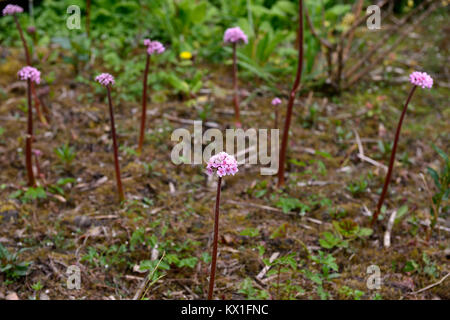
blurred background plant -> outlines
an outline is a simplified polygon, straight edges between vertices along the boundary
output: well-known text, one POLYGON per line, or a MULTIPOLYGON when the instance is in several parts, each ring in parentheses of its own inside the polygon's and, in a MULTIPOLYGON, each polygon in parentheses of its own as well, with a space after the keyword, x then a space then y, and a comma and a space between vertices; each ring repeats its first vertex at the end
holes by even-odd
MULTIPOLYGON (((61 59, 72 66, 79 82, 91 81, 97 65, 103 65, 116 76, 119 97, 124 100, 138 100, 140 93, 139 80, 145 65, 137 51, 142 51, 142 39, 149 38, 161 41, 169 50, 157 64, 151 66, 149 84, 157 101, 164 101, 169 94, 180 95, 189 100, 202 86, 205 74, 197 72, 199 65, 222 64, 231 64, 230 48, 223 45, 222 34, 227 27, 239 26, 249 37, 249 45, 237 49, 242 80, 257 81, 276 93, 279 89, 275 84, 282 80, 289 84, 295 75, 296 51, 294 47, 297 30, 297 13, 298 0, 167 0, 91 0, 90 27, 90 37, 86 33, 86 0, 43 0, 34 2, 33 15, 23 14, 19 18, 25 27, 34 26, 37 33, 26 34, 28 42, 37 46, 33 51, 38 60, 54 63, 61 59), (81 8, 81 29, 68 30, 66 20, 71 14, 66 11, 71 4, 81 8)), ((383 61, 391 50, 403 39, 406 32, 416 25, 437 6, 432 0, 406 0, 396 1, 382 0, 378 4, 382 9, 382 21, 394 21, 394 27, 373 38, 370 33, 356 29, 366 22, 366 9, 370 1, 325 0, 315 1, 309 0, 304 2, 307 10, 305 26, 305 68, 302 81, 305 87, 330 88, 336 91, 350 87, 383 61), (390 37, 396 33, 401 35, 385 49, 390 37)), ((0 18, 0 45, 20 47, 19 34, 8 32, 9 19, 0 18)))

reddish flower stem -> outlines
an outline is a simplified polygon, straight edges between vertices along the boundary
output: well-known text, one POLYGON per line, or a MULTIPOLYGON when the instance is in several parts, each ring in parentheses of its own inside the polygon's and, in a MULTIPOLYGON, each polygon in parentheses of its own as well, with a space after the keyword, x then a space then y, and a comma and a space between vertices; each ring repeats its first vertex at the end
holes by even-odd
POLYGON ((115 165, 116 178, 119 197, 120 202, 123 202, 125 199, 121 179, 119 162, 118 157, 118 148, 116 135, 115 126, 114 116, 112 102, 110 88, 108 84, 107 89, 109 106, 109 110, 111 122, 111 130, 113 142, 114 155, 115 165))
POLYGON ((46 126, 48 126, 48 122, 42 112, 41 112, 39 99, 36 92, 36 88, 34 83, 31 83, 31 87, 32 93, 35 103, 35 107, 37 114, 38 117, 42 124, 43 124, 46 126))
POLYGON ((34 176, 32 164, 32 145, 33 133, 32 110, 31 85, 31 81, 29 78, 27 81, 27 90, 28 112, 28 122, 27 126, 26 147, 26 164, 28 180, 28 187, 32 187, 36 186, 36 182, 34 176))
POLYGON ((220 176, 218 179, 216 199, 215 210, 214 236, 213 241, 213 249, 211 267, 209 283, 208 300, 211 300, 212 298, 214 288, 215 274, 216 270, 217 252, 218 241, 219 223, 219 205, 220 201, 221 183, 222 179, 220 176))
POLYGON ((14 19, 22 41, 25 53, 26 61, 27 65, 30 66, 31 66, 31 61, 29 52, 23 32, 17 17, 16 15, 13 15, 14 19))
POLYGON ((278 187, 284 186, 285 179, 284 175, 285 169, 285 163, 289 132, 293 109, 294 100, 295 100, 296 93, 300 84, 302 71, 303 67, 303 1, 301 0, 299 2, 299 18, 298 41, 298 64, 296 76, 294 84, 292 90, 291 90, 287 107, 287 111, 283 133, 281 149, 280 150, 279 160, 278 183, 278 187))
POLYGON ((388 170, 382 192, 379 199, 376 210, 372 218, 370 226, 372 227, 377 219, 384 201, 392 175, 395 158, 398 142, 402 124, 407 110, 408 105, 414 93, 417 86, 414 85, 411 90, 404 106, 398 125, 396 131, 393 147, 391 153, 389 165, 388 170))
POLYGON ((137 151, 139 155, 140 155, 142 151, 145 134, 146 115, 147 105, 147 86, 148 74, 150 62, 150 56, 151 55, 147 54, 145 72, 144 71, 143 89, 142 108, 141 123, 140 134, 139 143, 137 151))
MULTIPOLYGON (((16 25, 17 28, 23 45, 25 54, 26 62, 28 66, 32 66, 31 61, 31 59, 26 41, 24 35, 23 31, 16 15, 13 15, 16 25)), ((41 112, 40 109, 39 99, 38 99, 35 88, 35 85, 32 81, 31 86, 31 91, 34 98, 36 111, 39 119, 45 125, 49 124, 48 123, 46 119, 41 112)))
POLYGON ((239 101, 238 94, 238 77, 237 58, 237 42, 233 43, 233 88, 234 92, 233 101, 235 112, 235 117, 236 127, 240 128, 241 127, 240 116, 239 101))

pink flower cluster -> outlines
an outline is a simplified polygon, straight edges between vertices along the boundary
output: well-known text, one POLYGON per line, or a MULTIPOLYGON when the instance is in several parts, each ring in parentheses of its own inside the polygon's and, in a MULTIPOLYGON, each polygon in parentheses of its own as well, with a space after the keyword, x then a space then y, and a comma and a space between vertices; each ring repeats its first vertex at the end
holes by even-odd
POLYGON ((2 14, 3 12, 3 16, 9 15, 13 15, 17 13, 21 13, 23 12, 23 8, 19 6, 10 4, 9 4, 3 9, 2 14))
POLYGON ((24 67, 18 72, 18 76, 20 80, 27 80, 29 79, 37 84, 39 84, 41 80, 40 76, 41 74, 41 72, 36 69, 36 68, 28 66, 25 67, 24 67))
POLYGON ((27 32, 31 34, 32 34, 36 32, 36 27, 34 26, 30 26, 27 28, 27 32))
POLYGON ((221 152, 213 156, 212 156, 208 162, 206 170, 207 170, 207 174, 211 176, 215 173, 220 177, 227 175, 233 175, 238 172, 237 162, 234 157, 230 155, 225 152, 221 152))
POLYGON ((272 100, 271 104, 275 106, 276 106, 282 103, 281 99, 280 99, 277 97, 276 97, 272 100))
POLYGON ((103 73, 99 75, 95 78, 96 81, 105 86, 114 85, 115 81, 113 76, 111 74, 107 73, 103 73))
POLYGON ((409 77, 410 77, 410 82, 414 85, 419 86, 423 88, 431 88, 433 84, 433 79, 425 72, 420 72, 416 71, 412 73, 411 73, 409 77))
POLYGON ((248 39, 244 32, 238 27, 233 27, 235 28, 230 28, 225 31, 224 36, 224 42, 227 43, 237 43, 240 41, 244 42, 246 44, 248 43, 248 39))
POLYGON ((156 41, 152 41, 149 39, 145 39, 143 44, 147 46, 147 53, 150 55, 155 54, 153 53, 162 54, 165 50, 165 49, 161 42, 156 41))

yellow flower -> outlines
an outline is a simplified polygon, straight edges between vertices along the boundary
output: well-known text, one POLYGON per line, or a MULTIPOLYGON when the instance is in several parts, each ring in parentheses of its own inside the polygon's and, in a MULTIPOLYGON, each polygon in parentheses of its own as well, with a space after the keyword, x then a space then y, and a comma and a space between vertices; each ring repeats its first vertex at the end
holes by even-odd
POLYGON ((414 1, 412 0, 408 0, 407 4, 409 8, 410 7, 413 7, 414 5, 414 1))
POLYGON ((326 20, 324 22, 324 26, 327 27, 329 27, 330 26, 330 22, 326 20))
POLYGON ((181 52, 179 56, 180 56, 181 59, 185 59, 187 60, 192 58, 192 54, 191 53, 187 51, 182 51, 184 52, 181 52))
POLYGON ((347 13, 344 17, 342 23, 345 26, 351 26, 355 20, 355 15, 352 13, 347 13))

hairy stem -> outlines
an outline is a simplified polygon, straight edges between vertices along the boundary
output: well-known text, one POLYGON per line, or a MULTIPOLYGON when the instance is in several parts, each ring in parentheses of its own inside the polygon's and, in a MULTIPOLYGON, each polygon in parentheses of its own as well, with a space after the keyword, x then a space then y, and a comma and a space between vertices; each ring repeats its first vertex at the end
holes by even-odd
POLYGON ((31 81, 29 78, 27 81, 27 90, 28 112, 28 123, 27 127, 26 148, 26 164, 28 179, 28 187, 32 187, 36 186, 33 170, 32 163, 32 145, 33 133, 32 110, 31 85, 31 81))
MULTIPOLYGON (((16 15, 13 15, 16 25, 17 28, 22 42, 25 54, 26 62, 28 66, 32 66, 31 61, 31 59, 27 44, 25 39, 24 34, 17 17, 16 15)), ((35 88, 35 84, 31 81, 31 91, 35 101, 35 106, 38 118, 39 118, 41 122, 45 125, 49 124, 48 123, 46 119, 43 115, 40 110, 39 100, 37 96, 35 88)))
POLYGON ((294 84, 292 90, 291 90, 287 107, 287 111, 284 128, 279 158, 278 184, 278 188, 284 185, 285 180, 284 176, 285 168, 285 163, 287 146, 288 142, 289 130, 292 116, 294 100, 295 100, 296 93, 300 84, 301 77, 303 66, 303 1, 301 0, 299 2, 299 11, 298 50, 298 64, 296 76, 294 84))
POLYGON ((23 32, 17 17, 15 14, 13 15, 16 25, 16 26, 19 32, 22 43, 24 48, 26 60, 26 62, 28 66, 31 66, 31 61, 29 52, 23 32))
POLYGON ((109 110, 111 122, 111 130, 113 142, 114 155, 116 176, 119 199, 121 202, 125 200, 121 179, 119 162, 118 157, 118 148, 116 135, 115 126, 114 116, 112 102, 110 88, 110 86, 107 86, 108 99, 109 103, 109 110))
POLYGON ((238 94, 238 79, 237 58, 237 43, 233 43, 233 87, 234 93, 233 100, 235 112, 235 119, 236 125, 237 127, 241 127, 240 116, 239 101, 238 94))
POLYGON ((139 143, 137 151, 139 155, 140 155, 142 151, 145 133, 146 116, 147 100, 147 82, 150 60, 150 56, 151 55, 147 54, 145 72, 144 71, 143 89, 142 108, 141 123, 140 134, 139 143))
POLYGON ((414 85, 411 90, 404 106, 398 125, 396 131, 393 147, 391 153, 389 165, 383 188, 377 206, 377 208, 372 218, 371 226, 373 226, 379 214, 385 198, 391 178, 392 173, 395 160, 395 158, 399 137, 401 130, 402 123, 404 119, 408 105, 414 93, 417 86, 414 85))
POLYGON ((213 299, 212 298, 214 288, 215 274, 216 270, 217 252, 218 241, 219 223, 219 205, 220 201, 221 183, 222 178, 220 176, 218 179, 216 199, 215 210, 214 236, 213 241, 213 249, 211 267, 209 284, 208 299, 209 300, 213 299))

